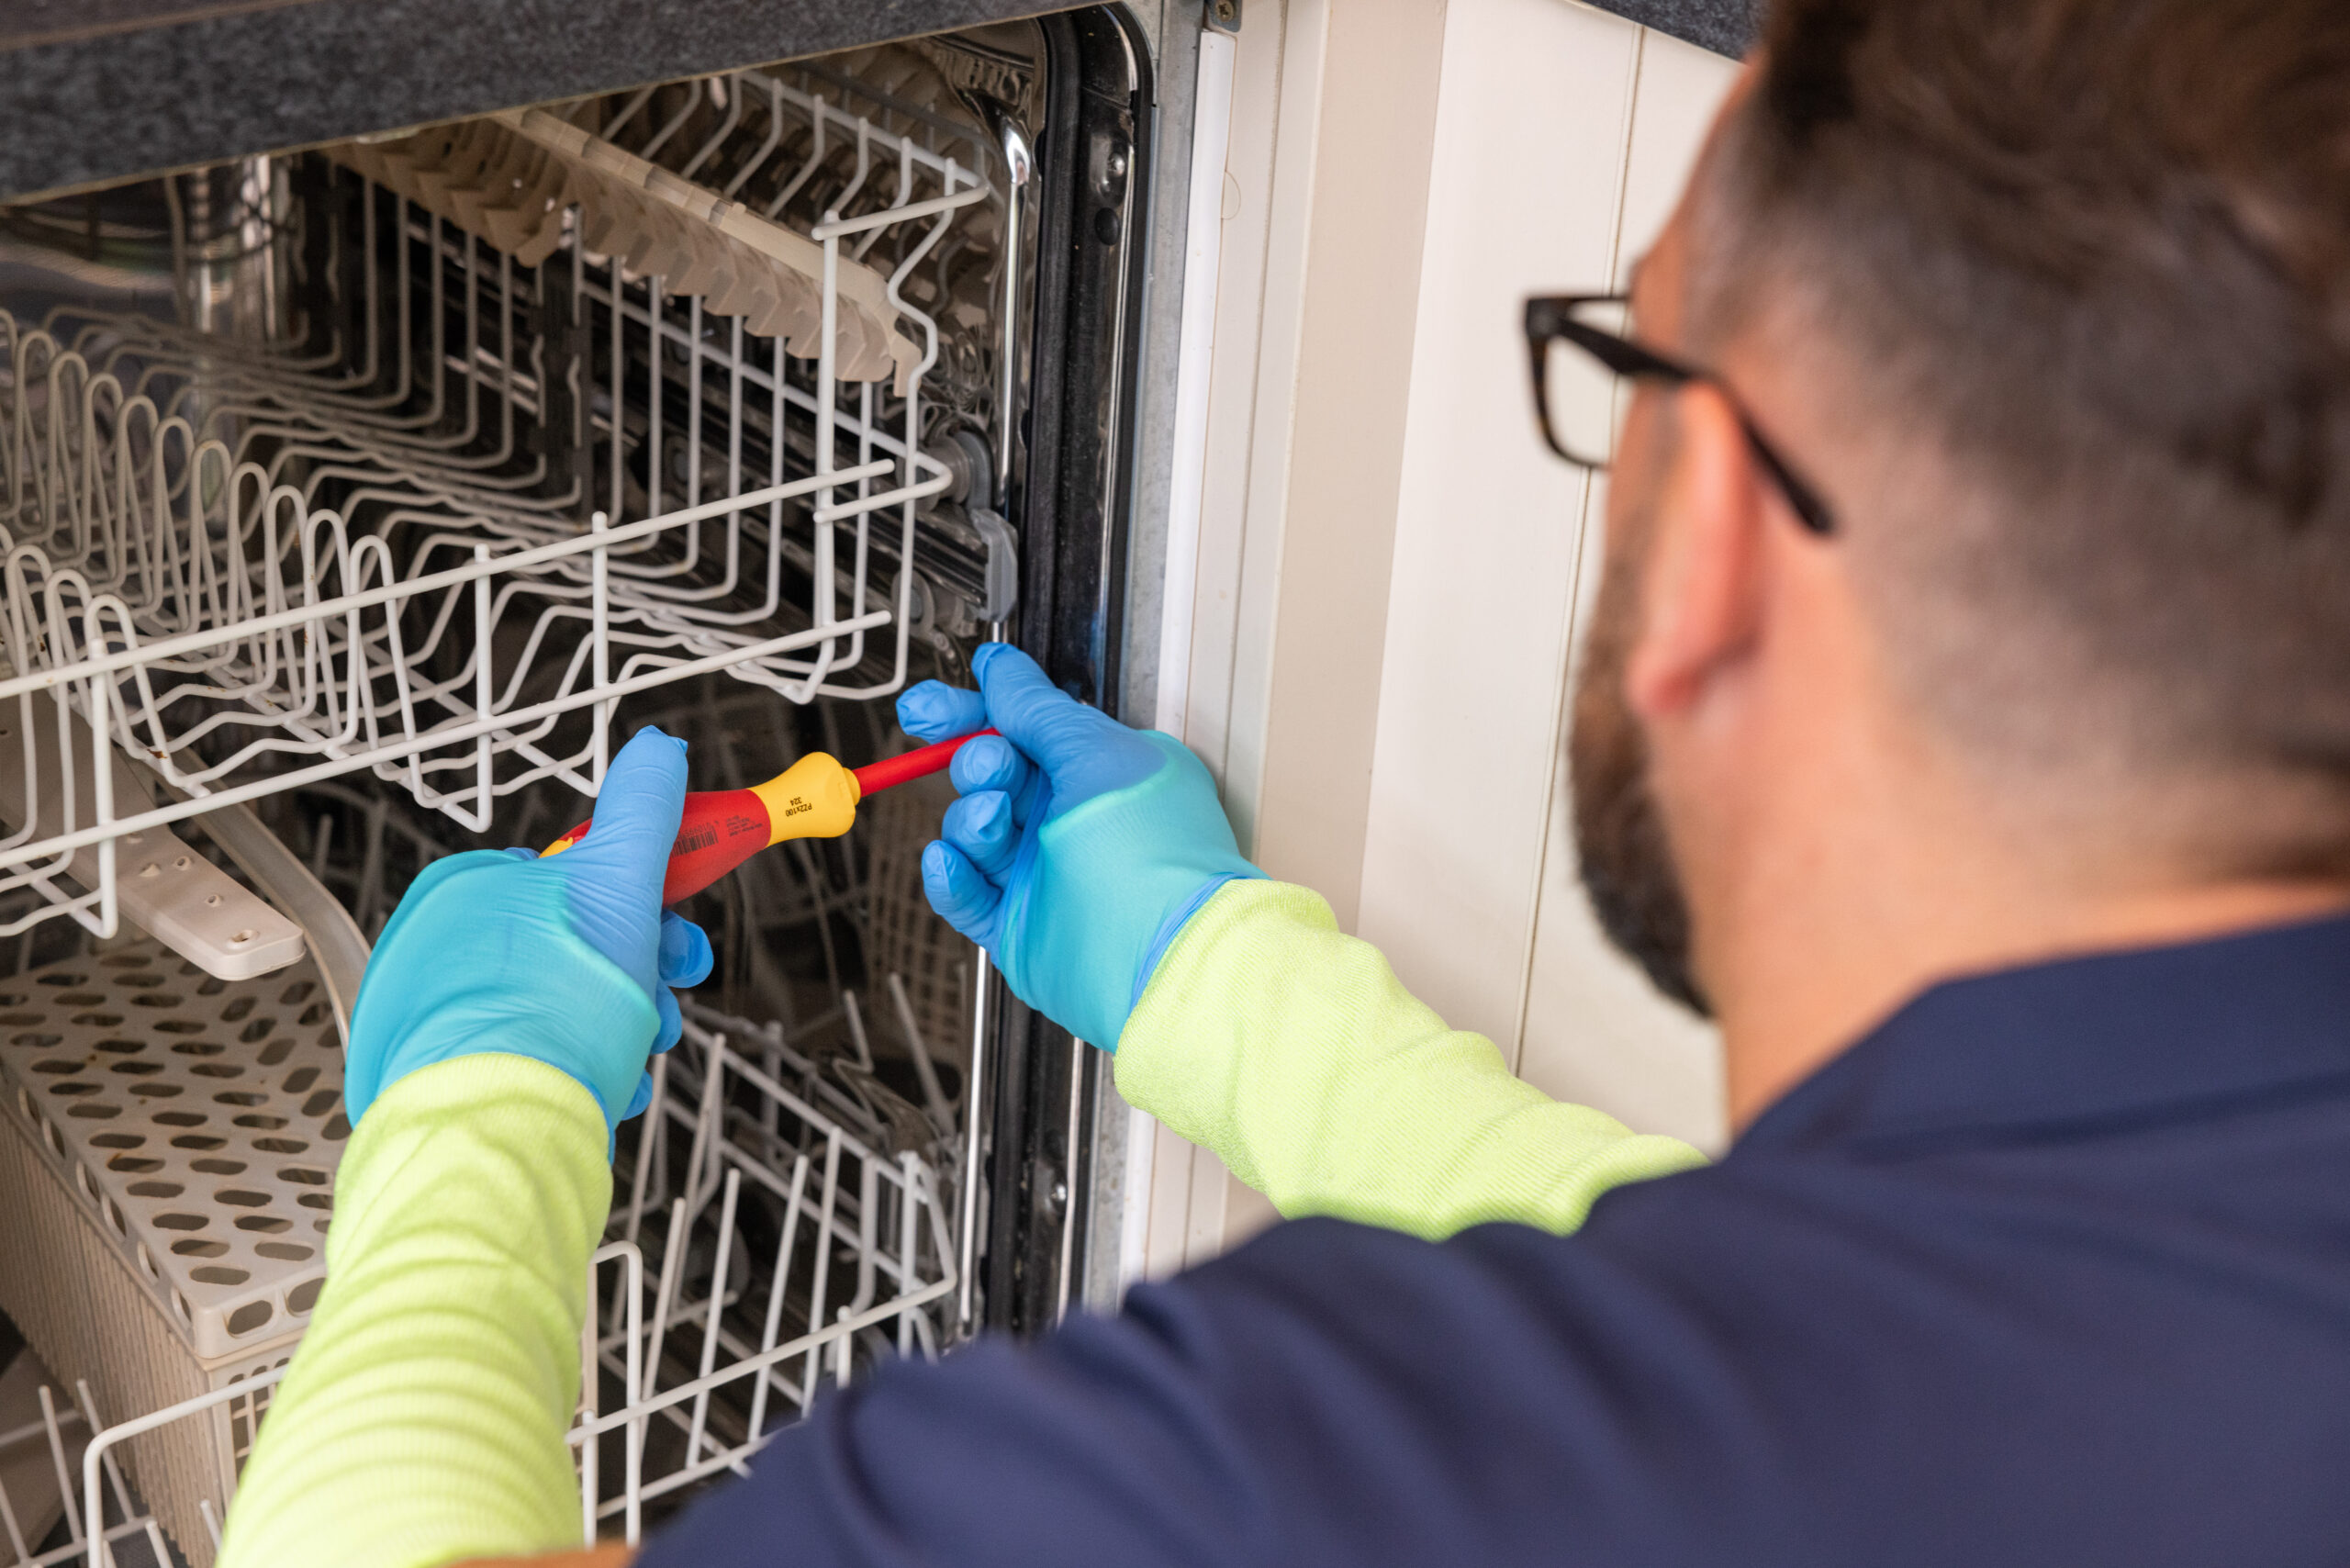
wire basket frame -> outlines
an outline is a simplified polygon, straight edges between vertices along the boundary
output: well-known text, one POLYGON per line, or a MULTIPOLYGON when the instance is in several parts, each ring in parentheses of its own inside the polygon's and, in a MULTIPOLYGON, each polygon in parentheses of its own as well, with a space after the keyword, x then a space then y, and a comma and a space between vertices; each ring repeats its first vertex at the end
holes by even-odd
MULTIPOLYGON (((48 1460, 66 1540, 41 1551, 23 1509, 12 1504, 5 1488, 0 1486, 0 1547, 10 1568, 86 1568, 93 1534, 104 1535, 115 1568, 172 1568, 174 1560, 158 1519, 143 1506, 125 1473, 119 1445, 171 1423, 154 1422, 106 1429, 98 1417, 99 1407, 86 1383, 78 1383, 70 1394, 44 1385, 39 1392, 39 1414, 33 1421, 0 1434, 0 1462, 27 1450, 48 1460), (94 1493, 83 1486, 88 1447, 81 1436, 102 1430, 113 1435, 95 1469, 101 1484, 94 1493)), ((237 1436, 239 1462, 249 1451, 256 1408, 266 1404, 269 1389, 284 1375, 282 1364, 238 1388, 224 1388, 190 1403, 174 1421, 226 1423, 237 1436)), ((216 1547, 220 1515, 208 1498, 198 1505, 216 1547)))
POLYGON ((611 1237, 660 1261, 643 1288, 631 1284, 625 1266, 594 1294, 603 1312, 594 1388, 616 1394, 615 1407, 599 1414, 591 1391, 580 1428, 585 1538, 613 1518, 632 1543, 640 1538, 645 1506, 721 1473, 741 1473, 775 1427, 805 1413, 823 1382, 846 1382, 856 1365, 892 1356, 937 1354, 955 1278, 948 1225, 933 1163, 912 1149, 892 1155, 868 1116, 773 1034, 733 1040, 698 1025, 677 1052, 661 1063, 611 1237), (626 1319, 632 1304, 650 1325, 632 1330, 626 1319), (608 1433, 621 1446, 605 1455, 608 1433))
POLYGON ((868 947, 873 973, 889 977, 890 1008, 885 1015, 913 1051, 963 1068, 968 1055, 972 946, 934 913, 923 890, 920 861, 926 845, 941 835, 944 812, 955 797, 952 783, 942 777, 899 788, 875 801, 869 829, 872 859, 868 876, 868 947))
MULTIPOLYGON (((487 830, 495 800, 549 778, 591 796, 602 779, 615 701, 716 669, 795 701, 884 696, 904 684, 915 608, 916 510, 957 481, 923 446, 923 378, 940 358, 940 325, 907 292, 918 268, 993 188, 925 138, 889 132, 772 78, 740 73, 732 102, 762 106, 770 151, 796 113, 815 147, 768 208, 789 218, 791 192, 853 152, 853 170, 806 236, 822 252, 822 319, 811 364, 610 256, 592 255, 573 231, 543 268, 522 267, 434 214, 362 181, 347 228, 312 238, 327 283, 346 289, 348 337, 325 353, 311 341, 229 340, 140 316, 57 311, 38 327, 0 312, 0 721, 23 737, 25 819, 0 839, 0 935, 63 915, 103 935, 118 927, 114 842, 129 832, 350 774, 372 771, 472 832, 487 830), (888 301, 923 352, 895 392, 835 375, 842 270, 883 267, 888 301), (105 753, 110 744, 148 766, 166 790, 160 802, 118 799, 105 753), (601 457, 567 474, 543 449, 567 396, 576 451, 601 457), (559 386, 543 333, 555 329, 580 348, 559 386), (96 846, 95 877, 63 880, 71 856, 96 846)), ((746 126, 740 115, 666 156, 692 168, 746 126)), ((733 190, 768 155, 741 161, 733 190)))

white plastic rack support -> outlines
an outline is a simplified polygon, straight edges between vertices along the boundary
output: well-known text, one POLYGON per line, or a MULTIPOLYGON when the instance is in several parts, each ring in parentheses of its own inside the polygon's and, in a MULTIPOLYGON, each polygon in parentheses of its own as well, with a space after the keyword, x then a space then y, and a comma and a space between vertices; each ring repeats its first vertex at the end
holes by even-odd
MULTIPOLYGON (((124 835, 118 849, 118 913, 212 976, 235 981, 267 974, 301 960, 306 945, 301 928, 163 827, 154 826, 124 835)), ((79 717, 46 695, 28 698, 17 714, 0 714, 0 817, 38 839, 58 838, 76 824, 101 824, 91 732, 79 717), (28 745, 25 712, 47 716, 55 726, 57 745, 45 747, 28 745), (66 777, 78 758, 78 777, 66 777)), ((120 753, 106 748, 114 808, 145 801, 142 785, 120 753)), ((63 871, 84 889, 98 889, 105 879, 99 846, 86 844, 70 852, 63 871)))

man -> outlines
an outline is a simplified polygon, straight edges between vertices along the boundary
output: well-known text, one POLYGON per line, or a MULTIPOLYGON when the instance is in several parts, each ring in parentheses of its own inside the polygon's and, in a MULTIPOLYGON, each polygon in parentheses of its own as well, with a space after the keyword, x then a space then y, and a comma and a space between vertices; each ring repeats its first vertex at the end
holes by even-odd
MULTIPOLYGON (((1013 744, 979 753, 926 875, 941 912, 990 946, 1024 996, 1116 1052, 1119 1085, 1298 1212, 1347 1211, 1391 1228, 1309 1219, 1025 1348, 986 1342, 938 1365, 890 1366, 821 1409, 643 1551, 640 1565, 959 1563, 2319 1564, 2350 1550, 2350 14, 2335 0, 1785 0, 1673 225, 1638 278, 1634 342, 1595 338, 1573 306, 1541 304, 1533 325, 1637 379, 1610 498, 1608 574, 1575 711, 1574 783, 1585 872, 1606 926, 1664 987, 1720 1018, 1740 1140, 1714 1168, 1509 1085, 1482 1043, 1443 1031, 1306 892, 1264 882, 1236 855, 1194 761, 1061 702, 1008 650, 982 662, 982 698, 919 689, 901 706, 918 731, 993 717, 1013 744)), ((666 991, 701 967, 694 939, 653 907, 682 760, 645 736, 616 766, 588 845, 554 863, 477 860, 420 881, 380 944, 353 1028, 352 1108, 328 1289, 230 1515, 227 1562, 414 1564, 553 1546, 575 1525, 563 1454, 581 1268, 610 1188, 596 1146, 636 1083, 666 991), (532 973, 475 976, 458 948, 472 930, 532 973)))

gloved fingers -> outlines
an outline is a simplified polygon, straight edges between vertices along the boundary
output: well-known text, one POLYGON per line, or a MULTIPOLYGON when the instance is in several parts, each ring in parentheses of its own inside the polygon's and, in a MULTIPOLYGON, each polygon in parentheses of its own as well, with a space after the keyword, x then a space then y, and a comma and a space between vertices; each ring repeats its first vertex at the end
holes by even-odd
POLYGON ((1006 644, 986 644, 974 654, 972 664, 985 696, 990 722, 1052 779, 1057 793, 1069 792, 1072 803, 1103 790, 1139 781, 1157 769, 1159 756, 1136 733, 1098 710, 1088 707, 1057 689, 1031 657, 1006 644), (1082 787, 1066 790, 1072 781, 1082 787))
POLYGON ((680 1003, 675 989, 696 986, 708 979, 714 966, 714 955, 706 935, 698 924, 666 910, 661 916, 656 959, 656 981, 653 992, 658 1021, 654 1054, 668 1051, 681 1039, 683 1025, 680 1003))
POLYGON ((900 695, 896 708, 901 728, 918 739, 933 743, 968 734, 988 725, 986 702, 979 691, 949 687, 933 679, 919 684, 900 695))
POLYGON ((962 796, 946 809, 942 827, 943 839, 972 863, 985 879, 1000 883, 1011 867, 1019 846, 1019 831, 1014 822, 1011 798, 997 790, 962 796))
POLYGON ((688 989, 707 980, 714 966, 714 954, 707 935, 698 924, 671 911, 662 913, 656 972, 661 986, 688 989))
POLYGON ((641 1075, 626 1108, 619 1119, 623 1121, 631 1119, 643 1114, 649 1108, 653 1089, 651 1075, 647 1072, 641 1075))
POLYGON ((650 1051, 655 1055, 666 1053, 676 1046, 682 1037, 683 1025, 681 1008, 676 992, 666 985, 656 984, 652 992, 658 1022, 656 1035, 650 1051))
POLYGON ((934 910, 961 934, 986 946, 992 935, 993 918, 1003 896, 999 889, 987 879, 965 855, 946 842, 933 842, 923 850, 922 868, 924 890, 934 910))
POLYGON ((626 886, 645 888, 655 907, 680 824, 687 781, 686 744, 650 725, 639 731, 611 761, 597 800, 591 833, 563 857, 616 874, 626 886))
POLYGON ((1033 766, 1012 743, 1000 736, 981 735, 959 748, 949 766, 949 777, 958 792, 966 797, 993 790, 1016 797, 1025 790, 1034 773, 1033 766))

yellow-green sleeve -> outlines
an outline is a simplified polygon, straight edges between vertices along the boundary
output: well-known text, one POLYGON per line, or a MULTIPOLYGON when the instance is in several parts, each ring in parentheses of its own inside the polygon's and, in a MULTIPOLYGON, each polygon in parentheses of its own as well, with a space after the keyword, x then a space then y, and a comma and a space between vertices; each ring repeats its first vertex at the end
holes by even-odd
POLYGON ((565 1073, 531 1058, 486 1053, 442 1062, 400 1078, 367 1110, 339 1168, 325 1287, 288 1376, 274 1394, 228 1517, 220 1568, 413 1568, 578 1546, 580 1496, 565 1438, 577 1401, 588 1260, 606 1219, 610 1192, 606 1125, 593 1095, 565 1073))
POLYGON ((1580 1226, 1595 1198, 1611 1188, 1703 1165, 1699 1151, 1673 1138, 1636 1134, 1600 1111, 1554 1101, 1511 1075, 1494 1046, 1481 1036, 1451 1029, 1404 988, 1376 947, 1340 933, 1328 905, 1310 890, 1261 879, 1227 883, 1187 923, 1159 963, 1119 1039, 1114 1073, 1120 1094, 1185 1137, 1214 1150, 1239 1179, 1267 1195, 1284 1216, 1333 1215, 1438 1239, 1479 1222, 1515 1221, 1562 1233, 1580 1226))

